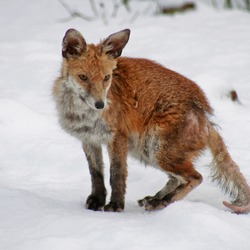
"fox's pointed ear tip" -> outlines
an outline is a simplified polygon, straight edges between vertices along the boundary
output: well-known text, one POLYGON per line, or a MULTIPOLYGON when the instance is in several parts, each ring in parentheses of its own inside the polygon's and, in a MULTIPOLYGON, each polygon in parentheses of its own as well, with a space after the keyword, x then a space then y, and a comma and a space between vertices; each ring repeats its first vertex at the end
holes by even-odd
POLYGON ((68 28, 66 32, 70 32, 76 30, 73 28, 69 28, 69 30, 68 28))
POLYGON ((76 33, 81 33, 79 31, 73 28, 69 28, 65 33, 65 34, 76 33))
POLYGON ((122 31, 127 33, 127 35, 130 35, 131 31, 130 29, 125 29, 122 31))

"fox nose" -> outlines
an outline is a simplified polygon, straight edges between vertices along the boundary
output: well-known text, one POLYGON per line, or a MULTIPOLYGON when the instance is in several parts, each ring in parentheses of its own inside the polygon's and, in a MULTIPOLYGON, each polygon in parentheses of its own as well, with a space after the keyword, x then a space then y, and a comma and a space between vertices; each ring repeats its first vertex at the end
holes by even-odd
POLYGON ((104 107, 104 102, 102 101, 98 101, 95 103, 95 107, 98 109, 103 109, 104 107))

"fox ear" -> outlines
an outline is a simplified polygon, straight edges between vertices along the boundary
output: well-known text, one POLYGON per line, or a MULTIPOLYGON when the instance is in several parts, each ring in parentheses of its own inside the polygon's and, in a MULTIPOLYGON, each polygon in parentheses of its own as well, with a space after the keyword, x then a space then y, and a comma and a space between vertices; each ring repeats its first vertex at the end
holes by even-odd
POLYGON ((72 59, 76 58, 80 56, 86 51, 87 45, 84 38, 83 37, 80 32, 74 29, 68 29, 63 39, 62 46, 62 56, 67 59, 72 58, 72 59))
POLYGON ((120 56, 122 52, 123 49, 127 43, 129 39, 130 34, 130 30, 128 29, 126 29, 119 32, 113 34, 103 41, 102 46, 101 48, 102 52, 107 54, 113 58, 116 58, 120 56))

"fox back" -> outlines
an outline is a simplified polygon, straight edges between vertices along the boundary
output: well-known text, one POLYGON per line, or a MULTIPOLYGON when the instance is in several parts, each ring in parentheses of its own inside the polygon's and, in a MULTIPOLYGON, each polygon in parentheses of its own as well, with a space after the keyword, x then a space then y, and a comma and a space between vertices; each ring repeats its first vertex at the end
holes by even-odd
MULTIPOLYGON (((203 92, 193 81, 150 60, 120 57, 121 53, 129 38, 130 30, 124 30, 113 34, 96 45, 88 44, 78 31, 71 29, 66 32, 63 41, 63 47, 62 51, 63 59, 61 74, 55 82, 53 92, 56 102, 61 126, 70 134, 81 140, 89 165, 92 183, 92 192, 86 203, 87 208, 95 210, 101 210, 105 204, 106 192, 103 177, 103 162, 100 144, 106 144, 108 148, 111 166, 111 173, 110 180, 112 189, 111 200, 109 204, 105 206, 105 211, 121 211, 124 207, 124 197, 126 185, 127 168, 126 161, 128 151, 132 155, 146 164, 159 168, 169 175, 169 181, 164 188, 154 196, 149 196, 139 201, 139 205, 143 206, 148 210, 160 209, 177 200, 181 199, 194 188, 201 183, 202 177, 194 168, 192 163, 202 152, 207 147, 212 147, 215 160, 219 153, 216 146, 222 145, 224 155, 229 157, 234 165, 233 169, 238 172, 236 165, 230 158, 223 141, 209 120, 213 112, 203 92), (211 135, 218 135, 215 144, 211 144, 211 135)), ((241 205, 249 204, 250 196, 248 191, 240 195, 241 190, 245 190, 248 186, 242 176, 242 184, 238 184, 229 192, 241 201, 241 205)), ((227 182, 221 184, 226 188, 236 181, 232 178, 227 182)), ((221 162, 214 171, 219 175, 217 170, 221 162)), ((226 173, 227 169, 221 172, 226 173)))

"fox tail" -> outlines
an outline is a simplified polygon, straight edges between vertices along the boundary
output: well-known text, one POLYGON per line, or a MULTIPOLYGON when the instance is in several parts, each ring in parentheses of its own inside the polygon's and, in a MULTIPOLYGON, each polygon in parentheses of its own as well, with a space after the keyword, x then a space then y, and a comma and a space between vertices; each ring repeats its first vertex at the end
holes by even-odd
POLYGON ((229 194, 230 198, 232 198, 232 204, 225 201, 223 203, 225 206, 232 210, 236 213, 246 213, 250 212, 250 188, 246 180, 240 171, 238 166, 232 159, 230 155, 222 138, 213 125, 210 122, 209 127, 209 134, 208 145, 212 153, 214 159, 211 165, 212 171, 212 179, 220 185, 225 193, 229 194))

